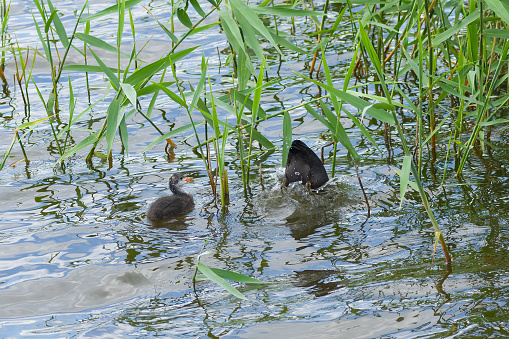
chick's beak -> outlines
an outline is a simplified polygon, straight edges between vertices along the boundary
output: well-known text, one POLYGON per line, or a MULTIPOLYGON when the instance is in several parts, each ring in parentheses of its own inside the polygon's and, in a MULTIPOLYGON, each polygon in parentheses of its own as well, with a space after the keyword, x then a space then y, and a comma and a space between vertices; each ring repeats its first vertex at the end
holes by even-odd
POLYGON ((190 177, 185 177, 186 182, 190 182, 195 180, 194 179, 190 177))

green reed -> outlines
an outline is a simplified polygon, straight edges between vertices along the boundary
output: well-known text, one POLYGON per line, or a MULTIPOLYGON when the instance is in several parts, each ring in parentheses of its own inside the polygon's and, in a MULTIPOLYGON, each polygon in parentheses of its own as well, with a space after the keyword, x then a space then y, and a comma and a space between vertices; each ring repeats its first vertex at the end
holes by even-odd
POLYGON ((10 1, 8 6, 5 0, 0 3, 0 16, 1 20, 0 29, 0 47, 1 51, 0 66, 0 79, 4 83, 8 82, 7 81, 3 72, 5 67, 6 51, 5 49, 8 43, 7 38, 7 25, 9 20, 10 8, 11 4, 10 1))

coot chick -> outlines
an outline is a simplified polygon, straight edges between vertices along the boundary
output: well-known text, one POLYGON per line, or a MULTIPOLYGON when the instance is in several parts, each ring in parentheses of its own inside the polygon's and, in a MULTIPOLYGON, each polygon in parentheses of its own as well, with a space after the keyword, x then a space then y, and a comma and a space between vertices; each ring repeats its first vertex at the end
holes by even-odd
POLYGON ((194 180, 179 173, 174 173, 169 179, 169 187, 173 194, 173 195, 158 198, 150 207, 147 213, 147 219, 151 221, 166 219, 191 211, 194 207, 194 200, 192 195, 185 192, 180 187, 187 182, 194 180))
POLYGON ((290 183, 298 181, 313 189, 319 188, 329 180, 327 173, 322 163, 316 154, 303 142, 299 140, 294 140, 289 150, 287 160, 285 176, 283 183, 287 187, 290 183))

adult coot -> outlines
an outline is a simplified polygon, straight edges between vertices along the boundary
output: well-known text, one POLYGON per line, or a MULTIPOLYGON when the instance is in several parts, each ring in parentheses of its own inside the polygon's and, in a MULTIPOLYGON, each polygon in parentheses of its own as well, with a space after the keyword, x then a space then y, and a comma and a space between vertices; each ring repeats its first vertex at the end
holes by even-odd
POLYGON ((151 221, 166 219, 191 211, 194 207, 194 200, 191 194, 184 192, 180 187, 187 182, 194 180, 179 173, 174 173, 169 179, 169 187, 173 194, 173 195, 158 198, 150 207, 147 213, 147 218, 151 221))
POLYGON ((326 171, 322 163, 316 154, 303 142, 299 140, 294 140, 289 150, 288 155, 284 180, 283 184, 287 187, 290 183, 298 181, 313 189, 315 189, 326 183, 329 179, 326 171))

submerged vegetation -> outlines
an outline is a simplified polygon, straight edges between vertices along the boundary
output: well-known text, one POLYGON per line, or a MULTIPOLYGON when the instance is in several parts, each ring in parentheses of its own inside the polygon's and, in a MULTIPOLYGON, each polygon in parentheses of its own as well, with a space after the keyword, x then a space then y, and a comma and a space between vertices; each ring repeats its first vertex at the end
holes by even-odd
POLYGON ((499 0, 474 1, 414 0, 328 0, 319 3, 299 1, 280 3, 267 0, 257 3, 238 0, 172 1, 171 17, 157 17, 145 8, 149 16, 167 36, 169 52, 147 63, 139 57, 143 47, 137 39, 132 9, 143 6, 142 0, 119 0, 117 4, 99 11, 86 1, 72 13, 63 13, 49 1, 34 0, 33 23, 39 39, 37 47, 19 44, 9 33, 10 5, 3 0, 2 7, 0 76, 6 88, 8 83, 5 74, 13 74, 28 116, 31 102, 40 99, 46 109, 46 116, 20 124, 13 132, 13 138, 0 161, 0 171, 6 164, 10 153, 19 145, 27 166, 31 157, 25 146, 27 136, 40 124, 50 124, 54 146, 58 152, 55 165, 62 165, 69 158, 86 151, 87 162, 97 156, 111 159, 117 142, 125 154, 129 154, 129 135, 126 121, 137 114, 161 134, 147 146, 146 150, 161 142, 174 146, 172 138, 178 135, 195 138, 197 155, 203 160, 214 196, 225 206, 229 204, 228 169, 225 150, 231 146, 236 147, 237 161, 245 190, 258 170, 255 160, 274 150, 281 153, 283 167, 292 141, 292 111, 303 108, 323 126, 323 140, 331 142, 332 150, 325 161, 330 163, 335 176, 338 146, 344 147, 356 166, 363 158, 351 142, 344 125, 355 125, 372 147, 386 157, 390 165, 399 168, 402 201, 409 185, 417 190, 449 264, 451 259, 422 181, 423 172, 431 169, 442 184, 452 178, 462 182, 468 159, 498 146, 492 140, 493 131, 509 121, 503 117, 508 99, 507 70, 509 7, 499 0), (187 83, 181 79, 180 62, 186 60, 199 46, 189 46, 188 38, 195 34, 205 34, 219 25, 229 46, 226 67, 231 81, 219 84, 210 82, 208 56, 201 57, 201 75, 196 83, 187 83), (319 95, 298 105, 274 113, 263 109, 264 90, 282 80, 268 62, 288 65, 291 54, 309 62, 309 69, 295 74, 303 82, 317 86, 319 95), (87 80, 91 73, 101 73, 108 81, 108 88, 100 99, 81 112, 76 112, 77 102, 70 76, 71 72, 87 80), (153 111, 160 95, 166 95, 188 113, 188 123, 170 131, 153 120, 153 111), (346 35, 352 38, 351 58, 340 74, 331 71, 326 51, 346 35), (101 101, 108 101, 108 110, 93 113, 102 121, 101 127, 79 141, 72 137, 77 125, 101 101), (116 44, 111 44, 89 33, 105 16, 114 17, 117 23, 116 44), (256 129, 259 123, 282 116, 282 141, 276 145, 256 129), (49 94, 39 90, 40 85, 32 75, 35 59, 43 59, 51 76, 52 89, 49 94), (116 53, 116 64, 109 64, 100 57, 98 51, 116 53), (70 102, 59 101, 59 89, 68 85, 70 102), (312 49, 298 43, 303 36, 317 41, 312 49), (375 142, 377 129, 384 135, 385 148, 375 142), (80 55, 81 63, 67 61, 70 53, 80 55), (72 18, 73 26, 65 26, 61 20, 64 15, 72 18), (139 97, 151 97, 148 107, 141 106, 139 97), (127 38, 132 48, 129 52, 121 48, 127 38), (29 96, 31 88, 36 90, 39 98, 29 96), (306 22, 304 31, 296 22, 306 22), (394 148, 400 148, 403 153, 395 155, 394 148))

